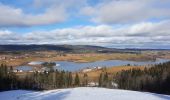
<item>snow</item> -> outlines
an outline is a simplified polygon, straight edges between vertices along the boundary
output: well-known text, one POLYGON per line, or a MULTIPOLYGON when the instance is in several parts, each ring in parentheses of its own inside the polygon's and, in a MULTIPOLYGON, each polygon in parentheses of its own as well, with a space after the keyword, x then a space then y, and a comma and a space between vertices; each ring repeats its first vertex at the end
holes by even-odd
POLYGON ((28 63, 30 65, 40 65, 45 62, 37 61, 33 61, 28 63))
POLYGON ((101 88, 93 87, 81 87, 79 88, 59 89, 54 90, 42 91, 39 92, 22 90, 17 90, 2 92, 0 92, 0 99, 3 100, 170 100, 170 95, 164 95, 152 93, 144 92, 130 91, 126 90, 110 89, 101 88))

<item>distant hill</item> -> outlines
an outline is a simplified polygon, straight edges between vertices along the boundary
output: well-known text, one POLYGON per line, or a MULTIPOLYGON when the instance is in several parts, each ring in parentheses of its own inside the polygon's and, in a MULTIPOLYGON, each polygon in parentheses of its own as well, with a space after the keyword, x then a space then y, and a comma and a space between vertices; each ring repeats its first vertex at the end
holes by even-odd
POLYGON ((108 48, 99 46, 85 45, 50 45, 46 44, 48 45, 0 45, 0 52, 9 51, 50 51, 48 50, 59 51, 67 52, 80 53, 92 52, 103 53, 111 53, 115 52, 126 53, 140 53, 140 51, 153 50, 165 50, 163 49, 139 49, 133 48, 135 49, 131 48, 133 49, 126 48, 124 49, 108 48))
POLYGON ((0 51, 32 51, 47 50, 54 50, 63 51, 67 51, 72 50, 70 48, 66 47, 65 47, 62 45, 0 45, 0 51))
POLYGON ((115 51, 115 49, 102 47, 98 46, 81 45, 0 45, 0 49, 1 53, 3 51, 44 51, 53 50, 57 51, 70 52, 111 52, 115 51))

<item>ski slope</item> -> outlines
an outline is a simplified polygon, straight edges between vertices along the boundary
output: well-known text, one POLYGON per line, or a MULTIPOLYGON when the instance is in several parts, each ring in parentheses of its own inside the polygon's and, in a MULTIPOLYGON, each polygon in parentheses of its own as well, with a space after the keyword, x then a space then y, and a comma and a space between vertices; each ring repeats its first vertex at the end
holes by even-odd
POLYGON ((0 92, 0 100, 170 100, 170 95, 164 95, 151 93, 145 92, 140 92, 124 90, 113 89, 109 89, 92 87, 81 87, 79 88, 61 89, 52 90, 37 92, 33 91, 17 90, 2 92, 0 92))

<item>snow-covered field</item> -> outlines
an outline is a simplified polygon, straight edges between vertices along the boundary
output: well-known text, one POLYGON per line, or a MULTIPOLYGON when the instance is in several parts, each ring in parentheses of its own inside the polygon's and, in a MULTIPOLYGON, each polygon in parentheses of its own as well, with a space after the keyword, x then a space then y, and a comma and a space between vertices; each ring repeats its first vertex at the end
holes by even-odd
POLYGON ((61 89, 52 90, 46 91, 36 92, 32 91, 18 90, 2 92, 0 92, 0 100, 170 100, 170 96, 168 95, 163 95, 151 93, 145 92, 140 92, 123 90, 113 89, 98 88, 86 87, 81 87, 79 88, 61 89))

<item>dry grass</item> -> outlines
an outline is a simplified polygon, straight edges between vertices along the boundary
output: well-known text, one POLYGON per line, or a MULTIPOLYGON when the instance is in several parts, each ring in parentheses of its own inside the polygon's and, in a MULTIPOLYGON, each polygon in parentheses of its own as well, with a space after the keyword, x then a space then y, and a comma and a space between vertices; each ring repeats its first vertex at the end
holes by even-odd
POLYGON ((32 61, 66 61, 83 62, 92 62, 102 60, 124 60, 141 61, 152 60, 153 58, 152 56, 145 53, 139 54, 122 53, 112 53, 108 54, 94 53, 78 54, 72 54, 58 55, 58 53, 56 52, 49 52, 45 51, 47 52, 40 52, 40 53, 36 55, 36 54, 31 55, 31 57, 19 59, 10 60, 6 61, 0 61, 0 63, 4 63, 10 66, 16 66, 25 64, 32 61))
MULTIPOLYGON (((114 76, 117 72, 124 70, 128 70, 134 68, 140 68, 142 70, 145 68, 142 66, 117 66, 115 67, 106 68, 105 70, 98 70, 87 72, 88 77, 89 81, 98 81, 99 75, 103 72, 107 72, 110 76, 114 76)), ((79 75, 82 80, 84 73, 83 72, 79 72, 79 75)), ((72 75, 75 76, 75 73, 72 75)))
POLYGON ((148 60, 152 60, 152 58, 145 54, 137 54, 123 53, 114 53, 110 54, 88 54, 85 56, 81 58, 85 61, 90 61, 88 62, 92 61, 105 60, 126 60, 141 61, 148 60))

